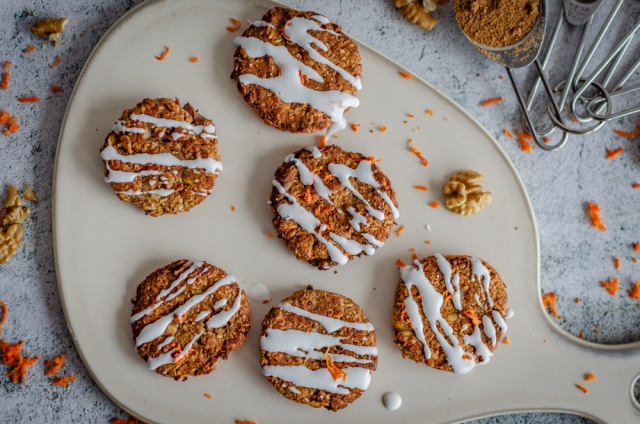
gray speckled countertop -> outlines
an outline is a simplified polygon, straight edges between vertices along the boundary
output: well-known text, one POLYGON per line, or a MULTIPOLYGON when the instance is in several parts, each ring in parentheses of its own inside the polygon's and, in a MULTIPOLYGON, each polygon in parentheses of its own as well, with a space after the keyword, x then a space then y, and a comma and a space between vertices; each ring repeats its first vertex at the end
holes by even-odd
MULTIPOLYGON (((640 182, 640 137, 633 140, 615 136, 612 129, 634 130, 639 117, 621 119, 588 136, 570 138, 569 144, 559 152, 545 153, 535 146, 530 154, 522 152, 517 141, 503 136, 503 129, 515 130, 521 128, 515 99, 503 68, 484 59, 466 40, 455 23, 451 7, 437 11, 439 23, 431 34, 405 21, 390 0, 359 1, 355 0, 288 0, 293 6, 323 13, 347 31, 418 73, 467 109, 496 137, 519 171, 533 203, 540 233, 542 289, 557 293, 561 318, 555 320, 560 327, 576 336, 583 330, 588 341, 613 344, 640 341, 640 308, 625 292, 640 277, 640 263, 632 263, 633 243, 640 242, 640 189, 634 191, 632 184, 640 182), (585 209, 588 202, 600 203, 607 233, 593 229, 585 209), (621 291, 613 298, 598 283, 615 277, 619 277, 621 291), (502 95, 506 101, 482 109, 481 100, 502 95), (611 161, 605 159, 607 150, 624 146, 625 152, 611 161), (621 257, 622 269, 614 270, 613 257, 621 257)), ((24 353, 43 358, 29 371, 27 386, 13 385, 8 378, 0 377, 0 423, 55 422, 106 423, 126 415, 104 395, 90 377, 76 353, 63 316, 55 278, 51 225, 51 189, 57 138, 66 105, 77 78, 89 54, 106 30, 140 0, 65 1, 21 0, 0 0, 0 64, 11 60, 9 90, 0 92, 0 108, 19 116, 20 132, 0 139, 0 190, 4 199, 8 184, 31 183, 40 199, 25 225, 25 239, 18 256, 6 265, 0 265, 0 297, 11 309, 2 337, 9 341, 25 340, 24 353), (63 44, 56 48, 31 35, 29 29, 37 17, 64 16, 71 20, 63 35, 63 44), (63 373, 78 376, 68 389, 52 386, 43 373, 44 361, 64 351, 68 353, 63 373), (19 104, 16 97, 38 95, 42 102, 19 104), (37 45, 37 50, 28 55, 23 52, 29 45, 37 45), (51 85, 62 85, 63 91, 53 95, 51 85), (50 68, 57 55, 63 59, 58 67, 50 68)), ((581 423, 590 421, 568 414, 526 413, 483 419, 476 423, 581 423)), ((563 80, 580 33, 574 29, 562 33, 551 71, 552 82, 563 80)), ((640 12, 640 4, 625 5, 622 22, 615 25, 595 59, 600 58, 640 12)), ((548 6, 551 24, 558 14, 558 0, 548 6)), ((636 57, 640 52, 639 40, 629 49, 636 57)), ((526 70, 516 74, 525 81, 532 81, 526 70)), ((607 1, 604 9, 611 9, 613 1, 607 1)), ((634 83, 640 83, 640 74, 636 73, 634 83)))

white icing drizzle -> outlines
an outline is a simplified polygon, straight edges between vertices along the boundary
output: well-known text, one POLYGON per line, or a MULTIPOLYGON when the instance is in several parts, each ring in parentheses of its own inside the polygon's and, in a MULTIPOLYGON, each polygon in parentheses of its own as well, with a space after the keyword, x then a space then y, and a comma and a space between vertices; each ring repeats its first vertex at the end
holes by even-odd
POLYGON ((383 404, 387 409, 392 410, 397 410, 401 405, 402 401, 401 397, 398 393, 394 392, 388 392, 383 395, 382 400, 383 404))
POLYGON ((472 267, 472 273, 476 278, 479 284, 481 284, 484 289, 487 299, 489 306, 493 307, 493 303, 494 304, 489 292, 491 280, 489 271, 482 261, 474 257, 469 257, 472 267), (483 277, 483 279, 480 278, 483 277))
POLYGON ((202 336, 203 332, 202 332, 195 335, 188 343, 185 348, 181 350, 177 347, 166 353, 159 355, 156 357, 149 357, 147 361, 147 367, 152 370, 154 370, 163 365, 171 363, 178 363, 188 355, 191 350, 194 343, 202 336), (173 355, 179 352, 179 354, 174 357, 173 355))
POLYGON ((349 322, 313 313, 303 309, 296 307, 289 303, 281 302, 278 307, 288 312, 296 314, 300 316, 308 318, 318 322, 325 328, 327 332, 331 333, 336 331, 343 327, 351 328, 362 331, 373 331, 375 327, 370 323, 349 322))
POLYGON ((288 155, 285 159, 285 163, 294 163, 298 171, 300 181, 305 185, 309 185, 313 184, 314 188, 318 195, 332 205, 334 205, 330 198, 331 190, 325 186, 321 178, 315 174, 299 159, 292 155, 288 155))
POLYGON ((310 146, 305 148, 305 149, 311 151, 312 153, 313 158, 317 158, 315 159, 322 157, 322 153, 320 151, 317 146, 310 146))
POLYGON ((260 21, 250 22, 249 20, 249 24, 255 27, 266 27, 275 28, 273 24, 264 21, 260 21))
MULTIPOLYGON (((167 296, 165 300, 165 302, 169 301, 173 299, 182 293, 186 288, 186 286, 183 286, 181 287, 173 293, 167 296)), ((159 305, 164 302, 162 302, 157 305, 159 305)))
POLYGON ((382 242, 375 238, 372 234, 364 233, 361 235, 370 243, 377 246, 378 247, 382 247, 384 244, 384 242, 382 242))
POLYGON ((227 310, 223 310, 214 315, 205 323, 208 328, 219 328, 223 326, 230 320, 232 316, 236 314, 240 308, 243 291, 241 287, 232 306, 227 310))
POLYGON ((196 317, 195 321, 197 322, 202 320, 204 319, 211 314, 211 311, 201 311, 196 317))
POLYGON ((458 272, 452 276, 452 269, 450 264, 446 258, 437 252, 434 256, 435 256, 439 270, 443 275, 446 287, 449 292, 453 295, 452 300, 454 307, 458 310, 462 310, 460 295, 459 276, 458 272))
POLYGON ((157 349, 160 350, 164 347, 170 343, 174 340, 174 336, 168 336, 163 342, 158 345, 157 349))
POLYGON ((514 311, 510 308, 509 307, 506 311, 506 317, 507 319, 511 319, 514 315, 514 311))
MULTIPOLYGON (((496 344, 496 331, 491 318, 487 315, 483 315, 482 319, 483 327, 484 334, 490 339, 493 347, 495 348, 496 344)), ((496 312, 495 310, 492 312, 496 312)))
POLYGON ((364 251, 365 255, 371 255, 375 254, 375 248, 370 244, 362 244, 354 240, 346 238, 335 233, 331 232, 330 237, 337 243, 347 252, 353 255, 356 255, 364 251))
POLYGON ((209 173, 220 173, 222 170, 222 164, 218 161, 212 158, 199 158, 190 160, 186 160, 179 159, 171 153, 153 154, 142 153, 130 155, 120 155, 113 146, 109 145, 101 152, 101 156, 104 161, 113 160, 117 160, 129 163, 146 165, 151 164, 166 166, 181 166, 189 168, 202 168, 209 173))
MULTIPOLYGON (((159 301, 166 296, 192 273, 197 270, 204 266, 204 261, 195 261, 172 282, 169 287, 159 292, 155 299, 156 303, 159 301)), ((198 272, 194 277, 190 278, 186 283, 191 284, 206 270, 201 270, 203 271, 198 272)))
POLYGON ((123 191, 116 191, 115 194, 120 194, 132 196, 137 196, 147 194, 157 195, 161 197, 168 197, 176 190, 172 189, 156 189, 144 191, 135 191, 131 189, 123 191))
POLYGON ((360 232, 360 225, 367 225, 368 221, 366 217, 358 213, 352 206, 347 206, 347 211, 351 214, 352 218, 349 222, 352 227, 357 231, 360 232))
POLYGON ((107 165, 106 166, 109 172, 107 177, 105 177, 105 181, 109 183, 113 182, 116 183, 130 183, 134 181, 136 177, 140 176, 159 175, 163 174, 163 171, 149 170, 143 170, 138 172, 134 172, 114 170, 107 165))
POLYGON ((371 371, 365 368, 353 367, 342 368, 346 373, 346 377, 344 381, 340 379, 336 381, 326 367, 313 371, 303 365, 299 366, 289 366, 267 365, 262 367, 263 375, 279 378, 283 380, 288 381, 297 386, 319 389, 338 394, 350 394, 349 388, 357 388, 361 390, 366 390, 370 384, 371 376, 371 371))
POLYGON ((226 297, 217 301, 214 305, 214 309, 218 309, 222 307, 227 304, 228 300, 226 297))
MULTIPOLYGON (((336 90, 326 91, 317 91, 304 86, 299 76, 303 75, 322 84, 323 79, 314 69, 304 64, 294 57, 284 45, 276 46, 253 37, 237 37, 234 43, 236 47, 242 47, 248 56, 252 58, 271 56, 281 71, 280 77, 260 78, 252 74, 244 74, 239 76, 239 81, 243 84, 254 84, 272 91, 284 102, 291 103, 309 104, 314 108, 327 114, 333 122, 327 133, 328 136, 346 127, 347 123, 343 115, 346 108, 359 106, 359 100, 350 94, 336 90)), ((284 28, 284 33, 289 40, 300 45, 315 60, 332 68, 358 89, 361 88, 360 78, 353 76, 318 53, 311 44, 326 52, 328 47, 307 32, 311 30, 328 31, 320 27, 317 21, 296 17, 287 22, 284 28)))
POLYGON ((507 332, 507 326, 506 322, 502 316, 499 311, 493 309, 492 314, 494 320, 501 330, 503 334, 507 332))
POLYGON ((246 288, 245 291, 248 298, 253 301, 261 303, 264 301, 270 301, 271 297, 270 293, 267 287, 262 283, 258 282, 246 288))
POLYGON ((112 131, 117 133, 124 132, 140 133, 144 133, 147 131, 143 128, 131 127, 127 127, 124 125, 124 121, 120 120, 117 120, 112 130, 112 131))
POLYGON ((215 133, 215 126, 212 124, 206 125, 193 125, 187 122, 170 119, 153 117, 145 114, 131 114, 129 118, 135 120, 153 125, 157 127, 176 128, 182 128, 200 135, 203 133, 207 133, 211 134, 215 133))
POLYGON ((159 132, 158 136, 161 138, 163 138, 165 134, 165 131, 160 131, 162 132, 159 132))
POLYGON ((324 15, 316 14, 318 15, 313 15, 312 18, 322 23, 323 24, 329 24, 330 22, 330 20, 326 17, 324 15))
POLYGON ((465 344, 469 344, 475 348, 476 355, 482 356, 482 360, 480 364, 484 364, 488 362, 493 355, 489 348, 484 344, 479 327, 475 327, 474 332, 470 336, 464 335, 463 337, 465 344))
POLYGON ((186 135, 178 132, 174 132, 170 134, 172 135, 171 136, 174 141, 176 141, 186 135))
POLYGON ((290 391, 295 394, 299 394, 301 393, 296 387, 290 386, 288 387, 289 391, 290 391))

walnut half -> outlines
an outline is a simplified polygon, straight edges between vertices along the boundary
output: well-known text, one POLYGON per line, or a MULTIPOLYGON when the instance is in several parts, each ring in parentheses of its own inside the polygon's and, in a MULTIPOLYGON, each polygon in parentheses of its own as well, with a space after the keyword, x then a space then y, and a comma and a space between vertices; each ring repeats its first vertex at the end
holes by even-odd
POLYGON ((399 9, 408 21, 415 24, 428 31, 433 29, 437 22, 436 18, 429 12, 436 11, 437 6, 446 6, 450 0, 395 0, 395 6, 399 9))
POLYGON ((47 39, 53 42, 55 46, 59 45, 61 41, 60 36, 65 27, 68 22, 68 18, 62 18, 58 19, 52 18, 45 18, 35 23, 31 29, 31 32, 35 35, 41 38, 47 39))
POLYGON ((482 188, 479 183, 484 177, 476 171, 468 170, 469 171, 460 172, 451 177, 449 181, 443 186, 443 194, 447 195, 454 195, 445 202, 446 207, 455 213, 465 216, 478 212, 491 203, 492 196, 490 192, 482 192, 482 188))

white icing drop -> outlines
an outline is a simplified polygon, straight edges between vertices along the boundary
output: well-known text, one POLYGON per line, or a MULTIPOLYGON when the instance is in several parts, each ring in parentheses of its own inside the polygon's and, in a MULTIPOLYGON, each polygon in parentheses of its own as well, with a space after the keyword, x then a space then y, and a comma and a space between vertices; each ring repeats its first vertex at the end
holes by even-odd
MULTIPOLYGON (((493 347, 495 348, 496 344, 496 331, 491 318, 487 315, 483 315, 482 317, 483 329, 484 333, 491 341, 493 347)), ((492 311, 495 312, 497 311, 492 311)))
POLYGON ((368 221, 366 217, 358 213, 352 206, 347 206, 347 211, 351 214, 352 218, 349 222, 352 227, 357 231, 360 232, 360 225, 367 225, 368 221))
POLYGON ((294 155, 290 155, 285 158, 285 163, 294 163, 298 171, 300 181, 305 185, 309 185, 313 184, 315 190, 320 197, 324 199, 332 205, 334 205, 330 198, 331 190, 325 186, 321 178, 310 170, 308 168, 300 159, 296 159, 294 155))
POLYGON ((201 311, 196 317, 195 321, 197 322, 202 320, 204 319, 211 314, 211 311, 201 311))
POLYGON ((465 344, 469 344, 475 348, 476 355, 482 356, 481 364, 487 363, 493 355, 492 353, 482 340, 481 332, 479 327, 475 327, 474 331, 470 336, 464 335, 463 337, 465 344))
POLYGON ((459 276, 458 272, 452 276, 452 270, 451 266, 449 262, 445 257, 438 253, 433 256, 435 256, 437 263, 438 268, 443 275, 446 287, 449 292, 453 295, 452 300, 454 307, 458 310, 462 310, 460 295, 459 276))
POLYGON ((425 227, 430 234, 431 232, 431 228, 429 224, 426 224, 425 227))
POLYGON ((260 283, 255 283, 245 289, 245 293, 250 300, 261 303, 265 301, 270 301, 271 297, 270 293, 268 289, 264 284, 260 283))
POLYGON ((174 340, 174 336, 168 336, 163 342, 158 345, 157 350, 162 350, 162 348, 169 344, 174 340))
POLYGON ((292 386, 290 386, 288 387, 289 391, 290 391, 295 394, 300 394, 301 392, 296 388, 292 386))
POLYGON ((507 319, 511 319, 514 315, 514 311, 510 308, 509 307, 506 311, 506 317, 507 319))
POLYGON ((172 134, 171 132, 171 136, 174 141, 176 141, 185 136, 186 135, 178 132, 173 132, 172 134))
POLYGON ((101 152, 101 156, 104 161, 113 160, 117 160, 129 163, 146 165, 147 164, 152 164, 164 166, 183 166, 189 168, 202 168, 209 173, 218 173, 222 171, 222 164, 218 161, 212 158, 199 158, 191 160, 186 160, 179 159, 171 153, 153 154, 142 153, 130 155, 120 155, 113 146, 109 145, 101 152))
POLYGON ((489 292, 491 280, 489 271, 482 261, 474 257, 469 257, 472 267, 472 273, 476 278, 479 284, 481 284, 484 289, 488 302, 489 306, 493 307, 493 301, 491 297, 489 292), (483 277, 483 279, 480 278, 483 277))
POLYGON ((394 392, 388 392, 383 395, 382 402, 386 409, 393 410, 397 410, 401 405, 402 401, 401 397, 398 393, 394 392))
POLYGON ((124 121, 118 120, 112 129, 112 131, 117 133, 124 132, 140 133, 144 133, 147 131, 143 128, 131 127, 127 127, 124 125, 124 121))
POLYGON ((163 138, 165 134, 165 131, 160 131, 162 132, 159 132, 158 136, 160 137, 158 138, 163 138))
POLYGON ((228 301, 229 300, 225 297, 217 301, 214 305, 214 309, 218 309, 226 305, 228 301))
POLYGON ((384 242, 382 242, 375 238, 372 234, 365 233, 361 235, 370 243, 377 246, 378 247, 382 247, 384 244, 384 242))
POLYGON ((322 153, 320 151, 317 146, 310 146, 305 148, 305 149, 311 151, 312 153, 313 158, 317 158, 315 159, 322 157, 322 153))
POLYGON ((375 327, 370 323, 349 322, 313 313, 303 309, 296 307, 289 303, 281 302, 278 307, 288 312, 296 314, 300 316, 308 318, 318 322, 325 328, 327 332, 331 333, 336 331, 343 327, 353 328, 354 329, 364 331, 373 331, 375 327))
POLYGON ((364 251, 365 255, 371 255, 375 254, 375 248, 370 244, 362 244, 352 239, 348 239, 344 237, 331 232, 330 237, 337 243, 347 252, 353 255, 356 255, 364 251))
POLYGON ((494 310, 493 309, 492 314, 494 320, 501 330, 502 334, 506 333, 507 329, 507 325, 504 319, 498 310, 494 310))
POLYGON ((289 366, 267 365, 262 367, 263 373, 266 376, 276 377, 298 386, 323 390, 333 393, 340 394, 350 394, 349 388, 357 388, 361 390, 366 390, 370 384, 371 376, 371 371, 365 368, 353 367, 343 368, 347 375, 344 381, 340 379, 336 381, 326 367, 313 371, 303 365, 299 366, 289 366))

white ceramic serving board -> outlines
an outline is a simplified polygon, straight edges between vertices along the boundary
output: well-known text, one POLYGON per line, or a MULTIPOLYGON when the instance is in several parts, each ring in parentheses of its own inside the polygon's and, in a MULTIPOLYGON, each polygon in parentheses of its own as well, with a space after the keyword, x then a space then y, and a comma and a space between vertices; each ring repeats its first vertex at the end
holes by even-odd
POLYGON ((454 422, 507 412, 544 410, 567 411, 611 423, 638 422, 640 413, 630 396, 630 386, 640 370, 640 343, 618 347, 593 345, 562 333, 547 317, 540 302, 538 241, 533 213, 524 188, 512 165, 494 139, 466 112, 420 78, 405 80, 397 72, 405 69, 360 42, 364 87, 358 95, 362 106, 347 113, 349 122, 362 124, 358 133, 347 129, 331 140, 344 148, 383 159, 379 165, 392 181, 400 207, 398 223, 407 227, 400 237, 393 235, 377 253, 324 273, 295 258, 280 240, 264 237, 273 230, 268 200, 273 173, 289 152, 318 142, 318 135, 296 135, 277 131, 263 123, 238 94, 231 78, 235 34, 225 30, 232 18, 256 21, 275 3, 266 1, 151 0, 132 10, 112 27, 93 52, 74 90, 60 134, 54 188, 54 231, 58 282, 68 325, 81 357, 96 382, 119 406, 147 422, 180 423, 233 423, 235 419, 253 419, 260 424, 349 422, 384 423, 454 422), (135 351, 129 321, 135 287, 153 270, 179 258, 202 259, 225 269, 247 285, 262 281, 270 290, 274 301, 267 305, 252 303, 252 327, 245 345, 212 374, 177 382, 150 372, 135 351), (393 343, 391 320, 394 290, 399 279, 396 258, 410 259, 412 246, 421 258, 433 254, 469 254, 488 260, 500 273, 508 287, 509 304, 516 316, 508 322, 511 345, 500 345, 490 363, 462 376, 440 371, 403 359, 393 343), (261 319, 279 300, 308 285, 346 295, 361 305, 378 332, 379 366, 366 393, 348 408, 336 413, 293 403, 278 394, 260 373, 258 346, 261 319), (217 125, 224 169, 211 196, 191 212, 155 219, 118 200, 105 182, 99 148, 120 113, 146 97, 177 97, 194 105, 217 125), (450 174, 471 168, 485 175, 484 187, 493 193, 492 205, 475 216, 463 217, 427 206, 430 201, 445 202, 440 189, 450 174), (385 410, 380 397, 389 390, 400 393, 404 402, 398 411, 385 410), (588 371, 598 375, 587 396, 574 387, 588 371), (406 147, 410 137, 431 161, 426 168, 406 147), (165 61, 154 59, 168 46, 172 49, 165 61), (412 185, 428 185, 427 193, 413 189, 412 185), (188 62, 193 55, 201 58, 197 64, 188 62), (385 134, 377 130, 380 125, 389 127, 385 134), (434 110, 434 117, 424 114, 426 108, 434 110))

